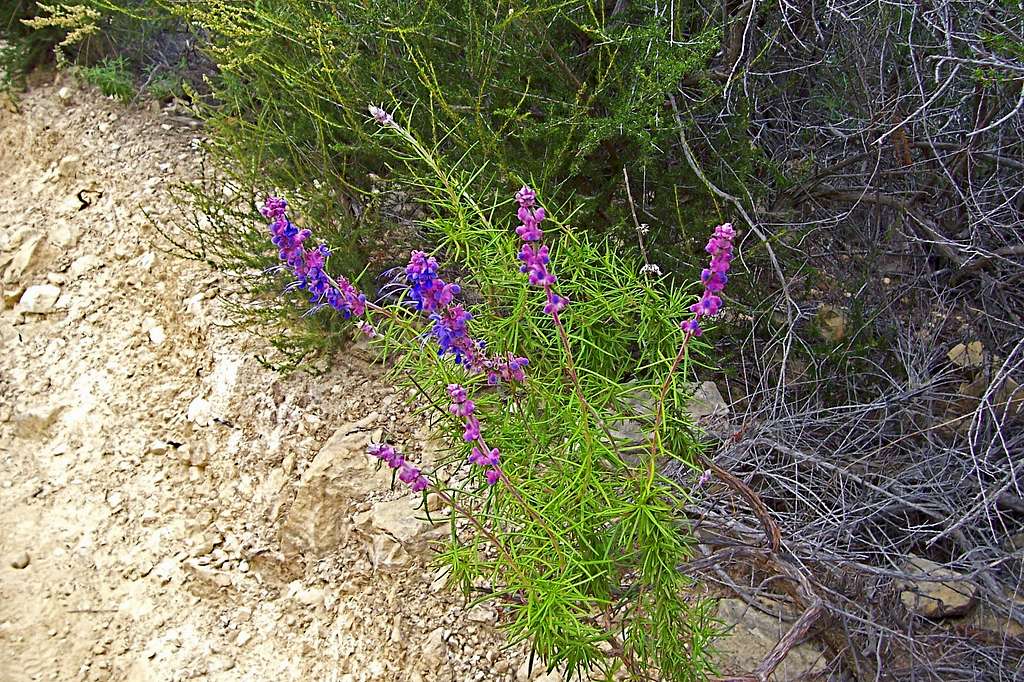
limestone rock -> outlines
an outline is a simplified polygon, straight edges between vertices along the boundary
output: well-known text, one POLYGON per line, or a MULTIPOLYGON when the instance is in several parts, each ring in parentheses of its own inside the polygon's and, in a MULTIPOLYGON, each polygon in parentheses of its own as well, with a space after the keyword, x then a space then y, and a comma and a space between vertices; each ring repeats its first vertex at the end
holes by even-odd
POLYGON ((958 367, 965 368, 979 367, 983 364, 984 356, 984 350, 982 342, 976 340, 966 344, 960 343, 955 346, 948 352, 947 357, 952 363, 958 367))
POLYGON ((443 628, 439 627, 431 632, 428 636, 422 647, 421 652, 422 661, 427 668, 431 670, 435 670, 447 659, 447 646, 443 636, 444 635, 443 628))
POLYGON ((907 608, 929 618, 938 618, 962 616, 971 610, 975 600, 976 588, 957 573, 929 560, 915 556, 903 567, 906 572, 922 578, 902 585, 901 600, 907 608))
POLYGON ((32 286, 27 289, 20 299, 17 309, 25 313, 44 314, 50 312, 53 308, 60 296, 61 289, 54 285, 46 284, 32 286))
POLYGON ((847 336, 847 320, 844 314, 839 310, 829 305, 822 305, 818 311, 816 319, 819 332, 826 341, 832 343, 839 343, 847 336))
POLYGON ((87 273, 93 270, 104 266, 104 261, 96 255, 88 254, 78 258, 72 262, 69 268, 69 273, 74 277, 78 277, 87 273))
POLYGON ((70 249, 77 245, 80 235, 80 231, 77 226, 65 219, 58 219, 52 224, 48 233, 48 241, 54 245, 63 249, 70 249))
POLYGON ((24 569, 29 565, 31 558, 27 552, 21 552, 11 556, 8 562, 11 567, 15 569, 24 569))
POLYGON ((340 545, 345 533, 344 523, 351 515, 352 502, 363 498, 372 491, 387 490, 392 480, 388 471, 375 469, 375 461, 365 452, 370 436, 369 430, 355 423, 337 430, 319 452, 304 472, 298 484, 294 502, 288 512, 281 530, 282 547, 296 551, 311 551, 319 556, 340 545))
POLYGON ((408 498, 376 503, 369 511, 357 514, 355 518, 356 530, 369 541, 369 553, 375 566, 395 566, 407 564, 412 555, 421 554, 429 550, 429 540, 434 539, 435 535, 429 523, 417 517, 418 513, 410 509, 408 498))
POLYGON ((697 386, 687 404, 687 410, 695 422, 705 421, 726 416, 729 412, 729 407, 715 383, 710 381, 706 381, 697 386))
POLYGON ((201 397, 197 397, 191 401, 187 410, 186 419, 202 427, 209 426, 212 420, 211 404, 205 399, 201 397))
MULTIPOLYGON (((729 634, 716 643, 718 654, 717 665, 725 672, 733 674, 749 674, 754 670, 788 630, 787 624, 748 606, 744 601, 737 599, 723 599, 719 601, 718 618, 730 629, 729 634)), ((813 679, 824 672, 826 665, 825 655, 809 643, 803 643, 793 648, 775 671, 773 679, 779 682, 813 679)))
POLYGON ((33 235, 26 238, 14 254, 4 274, 4 281, 9 282, 15 282, 25 274, 38 259, 39 246, 42 239, 41 235, 33 235))

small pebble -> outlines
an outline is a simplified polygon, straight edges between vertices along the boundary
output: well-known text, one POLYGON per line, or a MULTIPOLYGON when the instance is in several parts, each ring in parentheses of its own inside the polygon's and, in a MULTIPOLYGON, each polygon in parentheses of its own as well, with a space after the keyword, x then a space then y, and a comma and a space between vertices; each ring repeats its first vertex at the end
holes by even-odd
POLYGON ((27 552, 21 552, 10 558, 10 567, 17 569, 24 569, 29 565, 31 558, 27 552))

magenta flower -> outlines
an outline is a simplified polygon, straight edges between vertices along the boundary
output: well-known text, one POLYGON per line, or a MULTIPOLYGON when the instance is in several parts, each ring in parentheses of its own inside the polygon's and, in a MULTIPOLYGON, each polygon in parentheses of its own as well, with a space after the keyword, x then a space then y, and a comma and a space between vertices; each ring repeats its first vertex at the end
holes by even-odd
POLYGON ((371 104, 368 108, 371 115, 377 123, 383 126, 389 126, 394 125, 394 118, 382 108, 371 104))
POLYGON ((543 232, 538 225, 546 218, 546 211, 541 207, 535 208, 536 194, 531 188, 524 186, 514 195, 519 206, 517 216, 522 223, 516 230, 517 234, 523 241, 518 258, 523 262, 519 270, 527 275, 530 285, 542 287, 546 293, 545 313, 555 317, 568 305, 568 299, 555 293, 552 288, 557 280, 547 267, 550 261, 548 246, 543 244, 534 245, 530 242, 539 242, 543 237, 543 232))
POLYGON ((262 215, 273 222, 269 225, 272 243, 278 248, 279 258, 296 278, 293 287, 306 291, 310 294, 310 301, 315 311, 326 305, 340 312, 347 319, 353 316, 362 316, 365 312, 366 298, 343 276, 333 280, 324 269, 331 250, 323 243, 312 249, 305 249, 304 242, 313 235, 309 229, 300 229, 287 218, 287 202, 283 198, 268 196, 260 210, 262 215))
POLYGON ((409 296, 415 303, 418 310, 428 314, 433 323, 430 332, 438 344, 438 355, 443 356, 449 354, 471 374, 487 373, 489 384, 501 381, 525 381, 524 367, 528 364, 528 360, 509 355, 505 358, 489 358, 484 343, 470 337, 468 325, 474 316, 461 305, 454 303, 454 298, 462 292, 458 284, 444 282, 439 275, 439 266, 436 259, 421 251, 413 251, 404 273, 409 286, 409 296))
POLYGON ((481 437, 480 424, 479 420, 475 416, 469 415, 466 419, 463 437, 466 442, 473 442, 477 440, 481 437))
POLYGON ((454 415, 463 418, 465 427, 463 437, 468 442, 478 443, 473 448, 468 459, 470 463, 486 469, 485 474, 489 485, 494 485, 501 477, 499 466, 500 460, 500 451, 496 448, 489 448, 482 438, 479 419, 474 414, 476 405, 469 399, 465 388, 457 384, 450 384, 447 388, 448 395, 453 400, 448 410, 454 415))
POLYGON ((730 222, 716 227, 713 235, 704 249, 711 255, 709 266, 701 272, 701 281, 705 288, 699 300, 688 308, 695 316, 680 323, 680 327, 688 336, 700 336, 702 332, 700 321, 702 317, 715 316, 720 310, 723 303, 719 293, 723 291, 728 281, 727 275, 733 255, 733 241, 737 235, 730 222))
POLYGON ((500 452, 497 448, 493 448, 486 452, 475 446, 469 458, 470 462, 482 467, 493 467, 498 465, 500 456, 500 452))
POLYGON ((368 446, 368 453, 379 458, 391 468, 399 470, 398 477, 400 481, 406 484, 415 492, 420 492, 429 486, 429 481, 422 473, 420 469, 407 463, 404 458, 393 446, 381 443, 373 443, 368 446))

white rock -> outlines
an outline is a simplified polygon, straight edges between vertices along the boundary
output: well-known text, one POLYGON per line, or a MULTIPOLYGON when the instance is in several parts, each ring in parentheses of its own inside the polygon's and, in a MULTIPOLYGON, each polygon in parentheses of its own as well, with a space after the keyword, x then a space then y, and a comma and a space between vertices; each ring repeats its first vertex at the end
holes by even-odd
POLYGON ((427 668, 431 670, 436 670, 447 658, 447 645, 444 639, 444 633, 443 628, 437 628, 429 634, 421 649, 421 655, 422 661, 427 668))
POLYGON ((65 249, 73 248, 78 242, 80 235, 80 231, 77 226, 65 219, 57 219, 51 226, 47 237, 49 242, 58 247, 65 249))
POLYGON ((165 440, 155 440, 147 446, 146 453, 154 455, 162 455, 167 453, 171 446, 165 440))
POLYGON ((42 237, 38 235, 32 235, 23 241, 11 260, 4 274, 4 280, 8 282, 12 282, 17 280, 23 276, 36 261, 37 254, 42 237))
POLYGON ((80 276, 92 270, 102 267, 105 263, 99 257, 89 254, 78 258, 73 262, 69 268, 69 272, 74 276, 80 276))
POLYGON ((61 102, 65 104, 70 104, 72 99, 72 92, 68 87, 64 86, 58 90, 57 95, 61 102))
POLYGON ((210 403, 205 399, 201 397, 197 397, 191 401, 187 410, 186 419, 201 427, 209 426, 212 419, 212 409, 210 403))
POLYGON ((71 180, 77 176, 80 164, 80 156, 72 154, 61 159, 57 166, 57 176, 62 179, 71 180))
MULTIPOLYGON (((723 599, 719 601, 718 617, 729 630, 729 634, 716 642, 717 665, 724 673, 747 674, 754 670, 788 630, 789 625, 750 607, 740 599, 723 599)), ((773 679, 779 682, 814 679, 822 675, 827 666, 826 656, 809 643, 803 643, 793 648, 776 670, 773 679)))
POLYGON ((17 307, 21 312, 39 314, 44 314, 51 311, 60 296, 61 290, 58 286, 48 284, 43 285, 38 285, 29 287, 22 296, 17 307))
POLYGON ((164 330, 161 326, 155 326, 149 329, 149 336, 150 340, 154 345, 159 346, 165 342, 166 338, 166 334, 164 330))
POLYGON ((729 407, 715 383, 710 381, 706 381, 697 386, 687 405, 687 410, 695 421, 706 420, 710 418, 723 417, 729 414, 729 407))

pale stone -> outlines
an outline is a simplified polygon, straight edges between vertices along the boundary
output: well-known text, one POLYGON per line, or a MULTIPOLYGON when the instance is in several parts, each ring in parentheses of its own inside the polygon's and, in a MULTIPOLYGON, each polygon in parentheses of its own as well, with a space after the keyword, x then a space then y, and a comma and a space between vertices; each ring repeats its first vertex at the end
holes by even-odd
POLYGON ((375 468, 376 461, 366 453, 370 433, 356 423, 337 430, 309 464, 299 481, 295 498, 282 526, 282 545, 293 551, 310 551, 319 555, 331 550, 339 545, 345 534, 344 523, 350 515, 353 502, 362 499, 370 492, 388 490, 391 479, 389 470, 375 468))
POLYGON ((710 381, 705 381, 696 388, 687 403, 686 409, 694 421, 700 421, 729 415, 729 407, 715 383, 710 381))
POLYGON ((37 257, 42 237, 38 235, 33 235, 24 240, 14 254, 4 274, 4 278, 6 282, 14 282, 23 276, 37 260, 37 257))
POLYGON ((976 588, 957 573, 930 560, 913 556, 903 568, 905 572, 925 579, 904 583, 901 600, 907 608, 929 618, 955 617, 966 614, 974 604, 976 588))
MULTIPOLYGON (((716 663, 723 673, 740 674, 750 674, 788 631, 789 625, 755 609, 739 599, 723 599, 719 601, 718 618, 730 629, 729 633, 716 642, 717 658, 716 663)), ((825 655, 808 642, 793 647, 777 669, 773 679, 779 682, 814 679, 825 671, 827 663, 825 655)))
POLYGON ((197 397, 191 401, 188 407, 186 417, 187 420, 194 423, 198 426, 204 427, 209 425, 212 419, 211 405, 207 400, 201 397, 197 397))
POLYGON ((78 258, 69 266, 69 271, 72 276, 77 277, 104 266, 104 262, 99 257, 89 254, 78 258))
POLYGON ((77 226, 65 219, 59 219, 51 225, 48 234, 47 240, 55 246, 65 249, 70 249, 77 245, 80 237, 80 232, 77 226))
POLYGON ((984 349, 981 341, 976 340, 966 344, 960 343, 953 347, 947 354, 948 359, 955 365, 962 368, 980 367, 983 362, 984 349))
POLYGON ((148 333, 151 343, 157 346, 162 345, 166 339, 166 334, 164 330, 161 326, 155 326, 150 329, 148 333))
POLYGON ((847 320, 843 313, 832 306, 828 305, 822 305, 817 314, 817 320, 819 331, 824 339, 831 343, 837 343, 841 341, 846 337, 847 331, 847 320))
POLYGON ((29 287, 22 296, 17 307, 21 312, 40 314, 44 314, 51 311, 60 296, 61 291, 60 287, 49 284, 37 285, 29 287))
POLYGON ((447 657, 447 645, 444 639, 444 629, 439 627, 432 631, 428 636, 421 649, 421 660, 426 667, 431 670, 436 670, 447 657))

